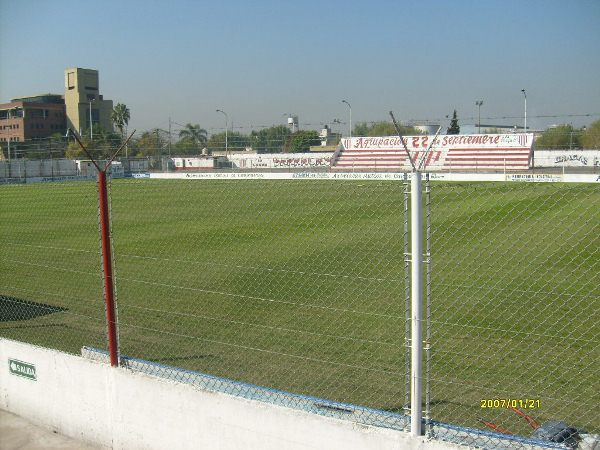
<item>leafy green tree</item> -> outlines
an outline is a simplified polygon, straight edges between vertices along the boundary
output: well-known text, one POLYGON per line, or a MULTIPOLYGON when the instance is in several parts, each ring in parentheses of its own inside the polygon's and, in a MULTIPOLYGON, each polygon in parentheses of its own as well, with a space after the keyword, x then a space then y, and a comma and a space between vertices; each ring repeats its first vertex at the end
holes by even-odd
MULTIPOLYGON (((384 136, 397 136, 396 128, 392 122, 376 122, 369 124, 366 122, 362 122, 355 125, 353 132, 353 136, 369 137, 384 136)), ((411 135, 422 134, 413 127, 399 125, 400 130, 403 135, 411 135)))
POLYGON ((208 140, 208 134, 206 130, 200 127, 200 125, 196 124, 187 123, 185 127, 179 133, 180 139, 185 141, 196 146, 198 150, 201 150, 203 146, 205 146, 208 140))
MULTIPOLYGON (((121 137, 116 133, 108 131, 96 124, 93 129, 93 139, 90 139, 90 134, 88 130, 84 130, 80 140, 94 159, 106 159, 112 156, 119 147, 121 143, 121 137)), ((65 157, 73 159, 87 159, 89 158, 81 148, 75 139, 70 140, 65 152, 65 157)))
POLYGON ((454 110, 452 120, 451 119, 450 125, 447 130, 447 134, 452 135, 458 135, 460 132, 460 127, 458 123, 457 112, 455 108, 454 110))
POLYGON ((547 129, 536 140, 536 148, 541 149, 566 149, 581 148, 581 130, 575 130, 572 125, 567 124, 565 125, 561 125, 547 129))
POLYGON ((250 143, 253 149, 257 151, 257 153, 281 153, 283 150, 288 137, 291 133, 290 129, 284 125, 278 125, 256 131, 252 131, 250 138, 250 143))
MULTIPOLYGON (((227 147, 229 151, 242 151, 251 146, 251 137, 238 132, 230 131, 227 135, 227 147)), ((225 143, 225 132, 215 134, 211 135, 206 145, 207 149, 211 153, 215 151, 224 151, 226 146, 225 143)))
POLYGON ((488 128, 483 130, 483 133, 486 134, 500 134, 504 133, 502 130, 496 127, 491 127, 493 128, 488 128))
POLYGON ((597 120, 587 127, 581 138, 581 143, 584 149, 600 149, 600 120, 597 120))
POLYGON ((157 157, 163 154, 167 143, 160 133, 158 129, 154 129, 144 132, 134 143, 134 147, 138 157, 157 157))
POLYGON ((180 156, 189 155, 200 155, 202 152, 202 148, 199 148, 199 146, 191 140, 187 138, 184 138, 175 143, 172 151, 173 155, 182 155, 180 156))
POLYGON ((119 131, 123 140, 124 138, 124 130, 128 124, 130 119, 130 110, 126 105, 118 102, 111 113, 111 120, 116 127, 119 131))
POLYGON ((320 140, 318 132, 313 130, 300 130, 288 136, 284 149, 286 153, 294 153, 307 152, 310 150, 310 146, 318 145, 320 144, 320 140))

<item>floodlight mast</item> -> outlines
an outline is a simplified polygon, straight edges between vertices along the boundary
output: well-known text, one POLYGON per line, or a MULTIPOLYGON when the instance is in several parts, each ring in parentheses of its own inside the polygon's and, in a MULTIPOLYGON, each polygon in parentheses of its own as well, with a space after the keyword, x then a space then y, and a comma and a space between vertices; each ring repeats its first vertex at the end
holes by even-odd
POLYGON ((99 208, 99 214, 102 254, 104 281, 104 291, 106 310, 106 316, 108 331, 108 340, 109 354, 111 366, 115 367, 119 366, 118 347, 117 319, 114 295, 114 286, 109 214, 108 194, 106 178, 106 174, 112 163, 117 155, 128 143, 135 132, 135 129, 128 138, 121 145, 108 161, 102 170, 97 162, 91 155, 88 150, 74 131, 69 129, 67 135, 72 134, 84 152, 90 159, 96 168, 98 176, 99 208))

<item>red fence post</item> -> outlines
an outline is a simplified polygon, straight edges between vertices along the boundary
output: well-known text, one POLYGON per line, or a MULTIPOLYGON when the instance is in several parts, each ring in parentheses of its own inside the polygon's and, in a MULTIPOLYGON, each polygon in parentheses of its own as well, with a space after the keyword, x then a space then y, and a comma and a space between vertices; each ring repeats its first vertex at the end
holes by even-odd
POLYGON ((107 188, 106 183, 106 171, 98 171, 99 201, 101 234, 102 256, 104 276, 104 284, 106 311, 106 315, 108 330, 108 340, 110 360, 111 366, 116 367, 119 365, 118 356, 118 350, 114 294, 111 246, 107 188))

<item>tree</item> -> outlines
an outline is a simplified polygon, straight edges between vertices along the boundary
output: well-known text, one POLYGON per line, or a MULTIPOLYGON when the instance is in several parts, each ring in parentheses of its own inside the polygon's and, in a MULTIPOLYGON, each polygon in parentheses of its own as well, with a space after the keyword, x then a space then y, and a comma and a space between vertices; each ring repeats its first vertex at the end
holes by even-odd
POLYGON ((494 127, 490 128, 488 128, 483 130, 483 133, 486 134, 502 134, 503 132, 500 128, 494 127))
POLYGON ((137 151, 137 156, 144 157, 157 157, 161 155, 167 143, 161 136, 158 129, 154 129, 143 133, 135 142, 135 148, 137 151))
MULTIPOLYGON (((93 140, 91 140, 89 131, 85 130, 80 138, 81 142, 86 148, 92 157, 99 160, 109 158, 118 148, 121 142, 121 137, 116 133, 107 131, 99 125, 95 125, 93 131, 93 140)), ((75 140, 69 142, 64 157, 72 159, 88 159, 88 157, 75 140)))
POLYGON ((125 104, 117 103, 113 110, 111 114, 111 119, 112 121, 119 131, 123 140, 124 138, 124 128, 128 125, 130 118, 130 111, 125 104))
MULTIPOLYGON (((398 134, 393 122, 374 122, 369 125, 366 121, 355 125, 353 133, 353 136, 373 137, 380 136, 397 136, 398 134)), ((421 134, 418 130, 413 127, 400 125, 399 127, 402 135, 412 135, 421 134)))
POLYGON ((187 143, 196 146, 199 153, 206 144, 208 139, 208 135, 206 130, 202 128, 198 124, 194 125, 187 123, 185 127, 179 132, 179 136, 181 140, 187 141, 187 143))
MULTIPOLYGON (((230 131, 227 135, 227 147, 229 151, 242 151, 251 145, 251 137, 238 132, 230 131)), ((225 151, 226 146, 225 143, 225 132, 222 132, 211 135, 206 144, 207 149, 211 153, 215 151, 225 151)))
POLYGON ((313 130, 300 130, 290 135, 289 135, 286 141, 284 149, 286 153, 295 153, 306 152, 310 151, 310 146, 316 145, 320 145, 320 140, 318 132, 313 130))
POLYGON ((257 131, 252 131, 250 137, 250 142, 253 149, 257 151, 257 153, 281 153, 285 145, 287 138, 291 133, 288 127, 284 125, 277 125, 257 131))
POLYGON ((586 129, 582 136, 581 141, 583 148, 588 149, 600 149, 600 120, 597 120, 588 127, 586 129))
POLYGON ((575 130, 572 125, 566 124, 552 127, 544 131, 536 140, 536 148, 541 149, 566 149, 581 148, 581 130, 575 130))
POLYGON ((181 139, 174 144, 173 154, 182 156, 187 155, 197 155, 201 154, 202 150, 200 147, 189 139, 185 138, 181 139))
POLYGON ((453 117, 447 130, 447 134, 452 135, 458 135, 460 132, 460 128, 458 123, 457 112, 454 108, 453 117))

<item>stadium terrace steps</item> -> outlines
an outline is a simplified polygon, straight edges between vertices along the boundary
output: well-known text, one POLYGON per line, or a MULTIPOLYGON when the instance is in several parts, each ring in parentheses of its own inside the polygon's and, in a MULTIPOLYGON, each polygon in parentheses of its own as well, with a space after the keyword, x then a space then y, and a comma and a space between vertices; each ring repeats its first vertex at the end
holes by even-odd
MULTIPOLYGON (((525 147, 449 148, 439 150, 433 149, 427 159, 426 167, 430 169, 443 170, 475 170, 480 169, 511 170, 519 170, 528 169, 531 161, 531 147, 525 147)), ((332 163, 332 169, 344 170, 353 169, 385 169, 406 170, 411 169, 404 149, 392 148, 357 148, 347 149, 343 148, 332 163)), ((424 151, 418 151, 412 159, 416 159, 423 156, 424 151)))

